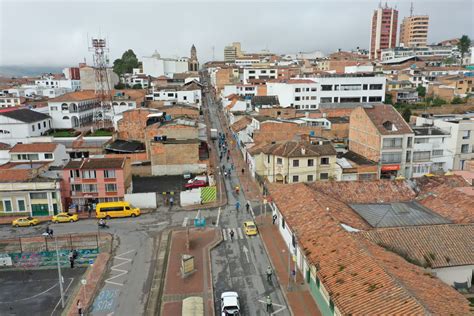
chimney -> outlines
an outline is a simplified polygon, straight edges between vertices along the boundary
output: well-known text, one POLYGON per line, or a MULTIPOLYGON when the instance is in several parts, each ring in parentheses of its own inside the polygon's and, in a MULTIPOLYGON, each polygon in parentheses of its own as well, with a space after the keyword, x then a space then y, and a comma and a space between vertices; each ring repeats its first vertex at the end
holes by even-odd
POLYGON ((305 149, 303 146, 301 149, 301 154, 304 155, 305 155, 305 149))

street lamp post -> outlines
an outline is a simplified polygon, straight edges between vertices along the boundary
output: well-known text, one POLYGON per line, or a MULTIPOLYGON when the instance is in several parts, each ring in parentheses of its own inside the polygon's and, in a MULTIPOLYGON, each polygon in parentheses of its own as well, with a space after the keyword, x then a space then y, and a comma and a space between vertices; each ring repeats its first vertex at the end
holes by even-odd
POLYGON ((57 258, 57 264, 59 283, 60 288, 61 304, 62 308, 64 309, 65 304, 64 299, 63 284, 60 264, 59 257, 59 252, 58 248, 57 237, 55 237, 56 254, 57 258))

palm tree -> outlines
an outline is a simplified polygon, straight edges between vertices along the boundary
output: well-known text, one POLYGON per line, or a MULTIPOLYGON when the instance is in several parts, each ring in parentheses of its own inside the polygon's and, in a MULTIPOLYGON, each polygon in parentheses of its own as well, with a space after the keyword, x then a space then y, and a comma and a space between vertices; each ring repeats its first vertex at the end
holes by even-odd
POLYGON ((464 56, 469 50, 471 45, 471 41, 469 37, 466 35, 462 35, 462 36, 460 39, 458 44, 457 45, 461 55, 461 65, 463 64, 463 60, 464 56))

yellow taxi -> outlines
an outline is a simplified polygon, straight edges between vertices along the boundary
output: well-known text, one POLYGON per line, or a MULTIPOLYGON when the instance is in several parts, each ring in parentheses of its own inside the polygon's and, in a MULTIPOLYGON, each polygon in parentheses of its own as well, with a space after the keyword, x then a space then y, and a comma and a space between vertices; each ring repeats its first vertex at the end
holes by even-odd
POLYGON ((60 213, 52 217, 52 222, 55 223, 70 222, 74 222, 78 221, 78 215, 76 214, 71 214, 64 212, 62 213, 60 213))
POLYGON ((16 227, 20 227, 33 226, 37 225, 41 222, 37 219, 32 217, 22 217, 12 221, 12 226, 16 227))
POLYGON ((258 231, 257 232, 257 227, 253 221, 247 221, 243 223, 244 227, 244 231, 247 236, 252 236, 257 235, 258 231))

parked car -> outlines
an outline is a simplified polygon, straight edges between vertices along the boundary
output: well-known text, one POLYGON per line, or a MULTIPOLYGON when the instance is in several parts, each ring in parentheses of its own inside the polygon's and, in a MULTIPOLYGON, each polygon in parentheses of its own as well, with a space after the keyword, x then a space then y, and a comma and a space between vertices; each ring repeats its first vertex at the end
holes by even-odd
POLYGON ((16 227, 20 227, 33 226, 37 225, 41 222, 37 219, 32 217, 22 217, 12 221, 12 226, 16 227))
POLYGON ((234 315, 239 315, 240 313, 240 306, 238 293, 229 291, 230 292, 223 292, 221 295, 221 316, 234 315))
POLYGON ((258 233, 256 224, 252 221, 247 221, 243 223, 244 229, 245 234, 248 236, 253 236, 258 234, 256 233, 258 233))
POLYGON ((55 223, 72 222, 74 222, 78 221, 78 215, 76 214, 71 214, 64 212, 62 212, 52 217, 52 222, 55 223))
POLYGON ((203 187, 207 186, 207 182, 206 180, 198 179, 194 178, 194 179, 187 181, 189 182, 185 184, 185 188, 187 189, 191 189, 196 188, 203 187))

